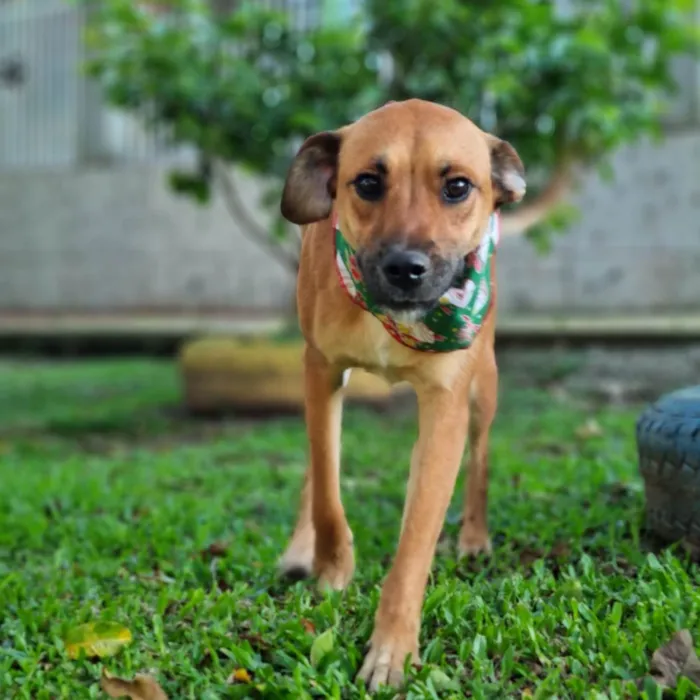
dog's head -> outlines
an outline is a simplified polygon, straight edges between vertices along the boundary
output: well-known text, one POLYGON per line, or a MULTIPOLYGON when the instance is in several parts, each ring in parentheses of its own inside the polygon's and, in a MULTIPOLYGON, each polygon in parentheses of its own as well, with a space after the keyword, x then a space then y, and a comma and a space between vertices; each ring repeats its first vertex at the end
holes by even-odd
POLYGON ((479 129, 474 123, 452 109, 420 100, 389 103, 338 131, 318 133, 304 142, 289 170, 281 203, 282 216, 300 226, 327 218, 335 205, 342 233, 356 251, 361 272, 372 298, 380 305, 395 311, 420 311, 433 305, 463 271, 465 256, 477 247, 491 214, 504 203, 520 201, 525 192, 524 168, 513 146, 479 129))

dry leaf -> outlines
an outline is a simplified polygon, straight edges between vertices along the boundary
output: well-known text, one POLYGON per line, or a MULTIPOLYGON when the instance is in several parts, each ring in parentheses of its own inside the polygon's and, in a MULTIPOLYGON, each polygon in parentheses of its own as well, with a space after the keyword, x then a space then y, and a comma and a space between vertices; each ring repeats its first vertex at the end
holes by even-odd
POLYGON ((212 543, 200 553, 201 557, 206 560, 224 557, 228 551, 228 545, 224 542, 217 541, 212 543))
MULTIPOLYGON (((688 630, 682 630, 675 633, 673 637, 653 654, 650 669, 652 677, 657 684, 664 688, 675 688, 679 678, 685 676, 696 685, 700 685, 700 661, 696 654, 692 637, 688 630)), ((643 685, 645 678, 638 680, 638 684, 643 685)))
POLYGON ((158 683, 153 677, 145 674, 137 674, 133 680, 127 680, 112 676, 104 668, 100 683, 103 690, 112 698, 121 698, 126 697, 132 700, 168 700, 167 696, 158 683))
POLYGON ((569 556, 571 552, 570 547, 568 543, 562 540, 557 540, 554 544, 550 552, 550 556, 554 558, 565 558, 569 556))
POLYGON ((229 676, 228 681, 229 684, 240 683, 251 683, 252 679, 248 671, 244 668, 237 669, 229 676))
POLYGON ((545 554, 542 550, 529 546, 525 546, 519 553, 519 562, 521 566, 526 567, 530 566, 537 560, 544 558, 545 554))
POLYGON ((315 635, 316 631, 314 624, 309 619, 301 618, 301 624, 305 631, 310 634, 315 635))
POLYGON ((602 428, 595 419, 590 419, 576 429, 575 434, 577 438, 585 440, 590 438, 602 436, 603 432, 602 428))
POLYGON ((80 657, 81 651, 84 651, 86 657, 91 658, 97 657, 102 658, 113 655, 122 647, 132 641, 131 632, 126 628, 116 623, 108 622, 94 622, 77 626, 69 630, 64 640, 65 647, 70 658, 75 659, 80 657))

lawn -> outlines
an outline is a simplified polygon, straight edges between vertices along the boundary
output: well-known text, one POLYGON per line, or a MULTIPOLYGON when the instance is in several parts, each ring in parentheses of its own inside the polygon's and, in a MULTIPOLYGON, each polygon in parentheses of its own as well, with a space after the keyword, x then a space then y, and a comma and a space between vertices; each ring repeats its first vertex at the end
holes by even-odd
MULTIPOLYGON (((105 698, 98 684, 102 666, 121 676, 152 672, 171 699, 365 697, 364 691, 352 682, 370 632, 381 582, 397 540, 408 461, 415 430, 413 411, 379 415, 356 408, 345 413, 343 495, 356 543, 357 572, 347 593, 322 596, 309 581, 287 585, 276 578, 275 563, 293 523, 305 459, 304 425, 294 417, 271 422, 187 420, 178 410, 178 383, 173 366, 165 362, 121 361, 49 364, 2 363, 0 373, 0 698, 105 698), (61 639, 74 626, 101 619, 128 626, 134 640, 115 655, 102 660, 69 659, 61 639), (310 660, 314 639, 332 629, 326 654, 310 660)), ((427 594, 421 635, 424 667, 412 675, 404 693, 407 698, 635 697, 626 681, 646 674, 651 654, 678 629, 698 630, 700 605, 696 569, 671 552, 652 556, 639 544, 643 494, 637 474, 633 430, 638 407, 615 408, 591 405, 566 394, 517 385, 506 376, 502 382, 501 408, 492 439, 490 519, 495 548, 491 561, 456 562, 453 547, 459 523, 461 480, 450 511, 427 594)))

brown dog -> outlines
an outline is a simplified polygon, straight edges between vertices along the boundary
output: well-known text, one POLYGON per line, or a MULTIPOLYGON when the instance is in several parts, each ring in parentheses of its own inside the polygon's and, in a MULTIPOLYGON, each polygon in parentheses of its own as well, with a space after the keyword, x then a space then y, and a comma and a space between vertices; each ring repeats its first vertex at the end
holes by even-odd
MULTIPOLYGON (((525 192, 524 167, 512 146, 482 130, 454 110, 421 100, 390 103, 338 131, 315 134, 303 144, 289 171, 282 199, 282 213, 289 221, 304 226, 297 299, 300 324, 305 337, 306 417, 310 454, 298 523, 280 565, 285 573, 315 573, 323 586, 341 590, 348 585, 354 570, 353 541, 341 501, 339 475, 342 391, 349 368, 361 367, 394 381, 408 381, 416 391, 419 410, 419 437, 413 449, 400 539, 392 567, 384 582, 369 650, 359 674, 374 690, 381 683, 400 684, 407 655, 419 662, 418 641, 423 597, 436 546, 462 458, 468 432, 471 446, 459 551, 463 556, 491 550, 487 525, 488 439, 497 404, 497 369, 494 355, 495 299, 494 264, 489 267, 491 290, 488 307, 470 346, 436 353, 410 347, 393 337, 381 320, 383 311, 410 325, 437 305, 484 237, 495 211, 504 203, 520 201, 525 192), (351 298, 337 270, 334 222, 358 258, 362 280, 382 314, 371 313, 351 298)), ((531 224, 558 194, 560 182, 529 207, 524 219, 531 224)))

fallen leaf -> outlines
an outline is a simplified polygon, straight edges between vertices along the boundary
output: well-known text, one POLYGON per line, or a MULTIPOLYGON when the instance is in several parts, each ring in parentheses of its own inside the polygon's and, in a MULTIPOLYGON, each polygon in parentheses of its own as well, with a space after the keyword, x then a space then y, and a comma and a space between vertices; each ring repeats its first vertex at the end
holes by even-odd
POLYGON ((544 670, 543 666, 539 663, 531 660, 526 662, 527 665, 531 673, 539 678, 543 678, 545 674, 544 675, 544 670))
POLYGON ((68 631, 64 640, 65 647, 70 658, 75 659, 80 657, 82 650, 87 658, 102 658, 114 655, 122 647, 132 641, 131 632, 126 628, 116 623, 108 622, 92 622, 75 627, 68 631))
POLYGON ((225 557, 228 551, 228 547, 226 543, 222 542, 213 542, 206 548, 202 550, 201 555, 203 559, 210 559, 225 557))
POLYGON ((459 690, 459 686, 457 682, 449 677, 445 672, 440 669, 436 668, 430 671, 429 678, 433 685, 436 691, 451 690, 459 690))
MULTIPOLYGON (((696 685, 700 685, 700 660, 696 654, 692 637, 689 630, 685 629, 675 633, 672 638, 661 647, 655 651, 652 657, 650 667, 650 674, 656 683, 663 688, 675 688, 680 677, 686 677, 696 685)), ((647 678, 640 678, 637 683, 642 688, 647 678)))
POLYGON ((303 628, 304 628, 306 632, 313 635, 316 631, 314 624, 310 620, 303 618, 301 620, 301 624, 303 628))
POLYGON ((269 643, 260 635, 256 633, 244 632, 239 633, 239 638, 243 641, 247 641, 251 646, 254 650, 265 649, 269 647, 269 643))
POLYGON ((575 434, 577 438, 585 440, 595 437, 599 437, 603 435, 603 431, 601 427, 595 419, 590 419, 576 429, 575 434))
POLYGON ((237 669, 229 676, 228 681, 229 684, 240 683, 251 683, 252 679, 248 671, 244 668, 237 669))
POLYGON ((112 676, 104 668, 100 683, 103 690, 112 698, 121 698, 126 697, 132 700, 168 700, 168 698, 156 680, 151 676, 144 674, 136 674, 133 680, 127 680, 112 676))
POLYGON ((618 504, 633 497, 634 497, 634 490, 630 485, 620 482, 614 482, 603 487, 601 492, 611 504, 618 504))
POLYGON ((571 552, 570 546, 567 542, 562 540, 557 540, 554 544, 550 552, 550 556, 554 558, 565 558, 569 556, 571 552))
POLYGON ((530 546, 526 546, 519 552, 519 562, 521 566, 528 567, 538 560, 544 558, 545 554, 542 550, 530 546))
POLYGON ((315 638, 310 651, 310 660, 313 667, 317 666, 323 658, 332 651, 334 644, 333 628, 330 628, 315 638))
POLYGON ((621 573, 628 577, 634 577, 637 573, 637 567, 632 564, 625 558, 621 556, 610 562, 604 562, 600 565, 600 569, 606 576, 610 576, 616 573, 621 573))

